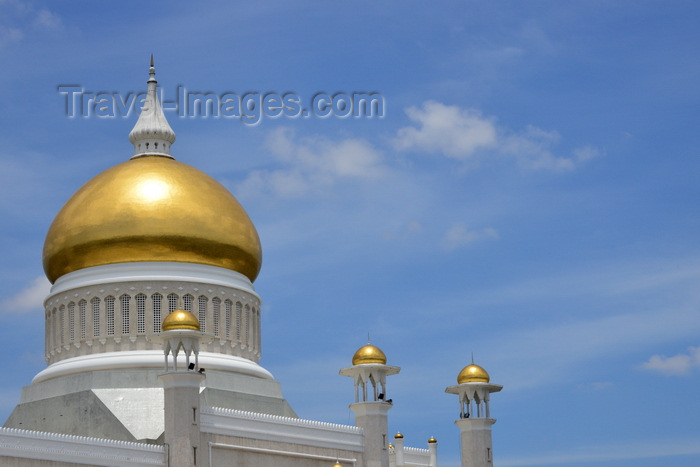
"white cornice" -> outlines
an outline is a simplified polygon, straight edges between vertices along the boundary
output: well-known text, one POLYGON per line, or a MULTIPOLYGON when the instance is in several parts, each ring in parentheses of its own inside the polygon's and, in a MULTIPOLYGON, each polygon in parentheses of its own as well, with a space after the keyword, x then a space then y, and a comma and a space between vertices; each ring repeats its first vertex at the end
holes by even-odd
MULTIPOLYGON (((32 382, 34 384, 54 378, 79 373, 94 371, 129 369, 164 369, 164 361, 163 352, 159 350, 143 350, 100 353, 72 358, 56 362, 36 375, 32 382)), ((269 380, 275 379, 271 373, 256 363, 246 359, 229 355, 207 352, 200 352, 199 357, 200 368, 230 372, 243 374, 269 380)))
POLYGON ((223 286, 239 289, 251 293, 259 299, 253 285, 247 277, 237 272, 219 267, 191 263, 171 262, 132 262, 97 266, 81 269, 61 276, 53 285, 48 299, 52 296, 75 288, 120 282, 149 281, 180 281, 223 286))

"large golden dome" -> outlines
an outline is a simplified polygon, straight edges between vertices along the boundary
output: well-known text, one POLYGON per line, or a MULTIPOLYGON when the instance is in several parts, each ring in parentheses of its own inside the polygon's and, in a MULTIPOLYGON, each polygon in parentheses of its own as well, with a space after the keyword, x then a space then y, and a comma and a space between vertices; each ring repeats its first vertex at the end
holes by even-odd
POLYGON ((382 350, 375 346, 370 344, 367 344, 357 350, 353 356, 352 360, 352 364, 355 365, 373 363, 383 364, 385 365, 387 361, 386 357, 382 350))
POLYGON ((118 263, 155 261, 195 263, 226 268, 243 274, 253 281, 260 270, 262 258, 261 246, 256 229, 245 211, 229 191, 211 177, 192 167, 169 157, 147 155, 137 157, 106 170, 89 181, 72 196, 59 212, 49 229, 44 245, 43 262, 45 272, 51 283, 65 274, 88 267, 118 263))

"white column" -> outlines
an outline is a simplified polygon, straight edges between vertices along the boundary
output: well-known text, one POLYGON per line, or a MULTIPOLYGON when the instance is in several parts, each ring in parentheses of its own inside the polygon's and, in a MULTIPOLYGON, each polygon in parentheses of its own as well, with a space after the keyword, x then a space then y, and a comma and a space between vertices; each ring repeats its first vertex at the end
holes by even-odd
POLYGON ((395 447, 395 451, 396 467, 405 467, 404 448, 404 440, 403 436, 399 436, 397 433, 394 440, 395 447))
POLYGON ((433 440, 429 441, 428 444, 429 455, 430 457, 429 463, 429 467, 437 467, 437 441, 433 440))
POLYGON ((485 418, 466 418, 455 421, 460 430, 461 459, 463 467, 493 467, 493 461, 491 427, 497 420, 485 418))
POLYGON ((384 402, 362 402, 349 405, 355 414, 355 425, 363 428, 364 438, 364 449, 365 467, 389 467, 388 444, 388 411, 391 407, 391 404, 384 402))
POLYGON ((168 450, 168 467, 190 467, 201 464, 194 459, 201 459, 200 446, 200 404, 199 394, 201 382, 205 379, 204 375, 197 372, 174 372, 160 375, 159 380, 164 384, 164 425, 165 429, 164 440, 168 450))

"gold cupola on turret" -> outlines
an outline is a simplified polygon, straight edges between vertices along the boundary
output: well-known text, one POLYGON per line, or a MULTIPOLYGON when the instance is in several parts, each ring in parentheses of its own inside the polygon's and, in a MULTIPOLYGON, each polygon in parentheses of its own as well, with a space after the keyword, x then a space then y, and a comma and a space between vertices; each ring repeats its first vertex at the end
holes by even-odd
POLYGON ((382 350, 372 344, 368 343, 368 344, 358 349, 353 356, 352 360, 352 364, 356 365, 373 363, 385 365, 387 361, 386 356, 382 350))
POLYGON ((187 330, 200 331, 200 324, 197 318, 189 311, 178 309, 167 315, 162 324, 162 331, 181 330, 187 330))
POLYGON ((480 366, 473 363, 463 368, 458 375, 457 380, 458 384, 474 382, 480 382, 487 383, 490 381, 490 377, 486 370, 480 366))
POLYGON ((99 174, 85 184, 67 201, 50 226, 44 245, 43 262, 45 273, 52 283, 65 274, 89 267, 120 263, 147 262, 181 262, 220 267, 238 272, 255 281, 261 267, 262 251, 257 231, 244 209, 225 187, 204 173, 171 157, 170 146, 176 137, 166 120, 156 93, 155 69, 151 61, 148 90, 143 110, 129 137, 135 148, 133 158, 99 174))

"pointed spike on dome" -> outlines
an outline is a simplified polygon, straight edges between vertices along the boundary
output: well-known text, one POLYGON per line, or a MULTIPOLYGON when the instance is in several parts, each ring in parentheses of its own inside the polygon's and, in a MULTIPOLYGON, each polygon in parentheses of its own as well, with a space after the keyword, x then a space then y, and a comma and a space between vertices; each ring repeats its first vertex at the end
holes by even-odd
POLYGON ((177 137, 167 121, 157 95, 157 82, 155 78, 155 71, 153 55, 151 55, 147 93, 139 118, 129 135, 129 139, 134 146, 134 154, 132 158, 144 156, 163 156, 173 158, 170 154, 170 148, 177 137))

